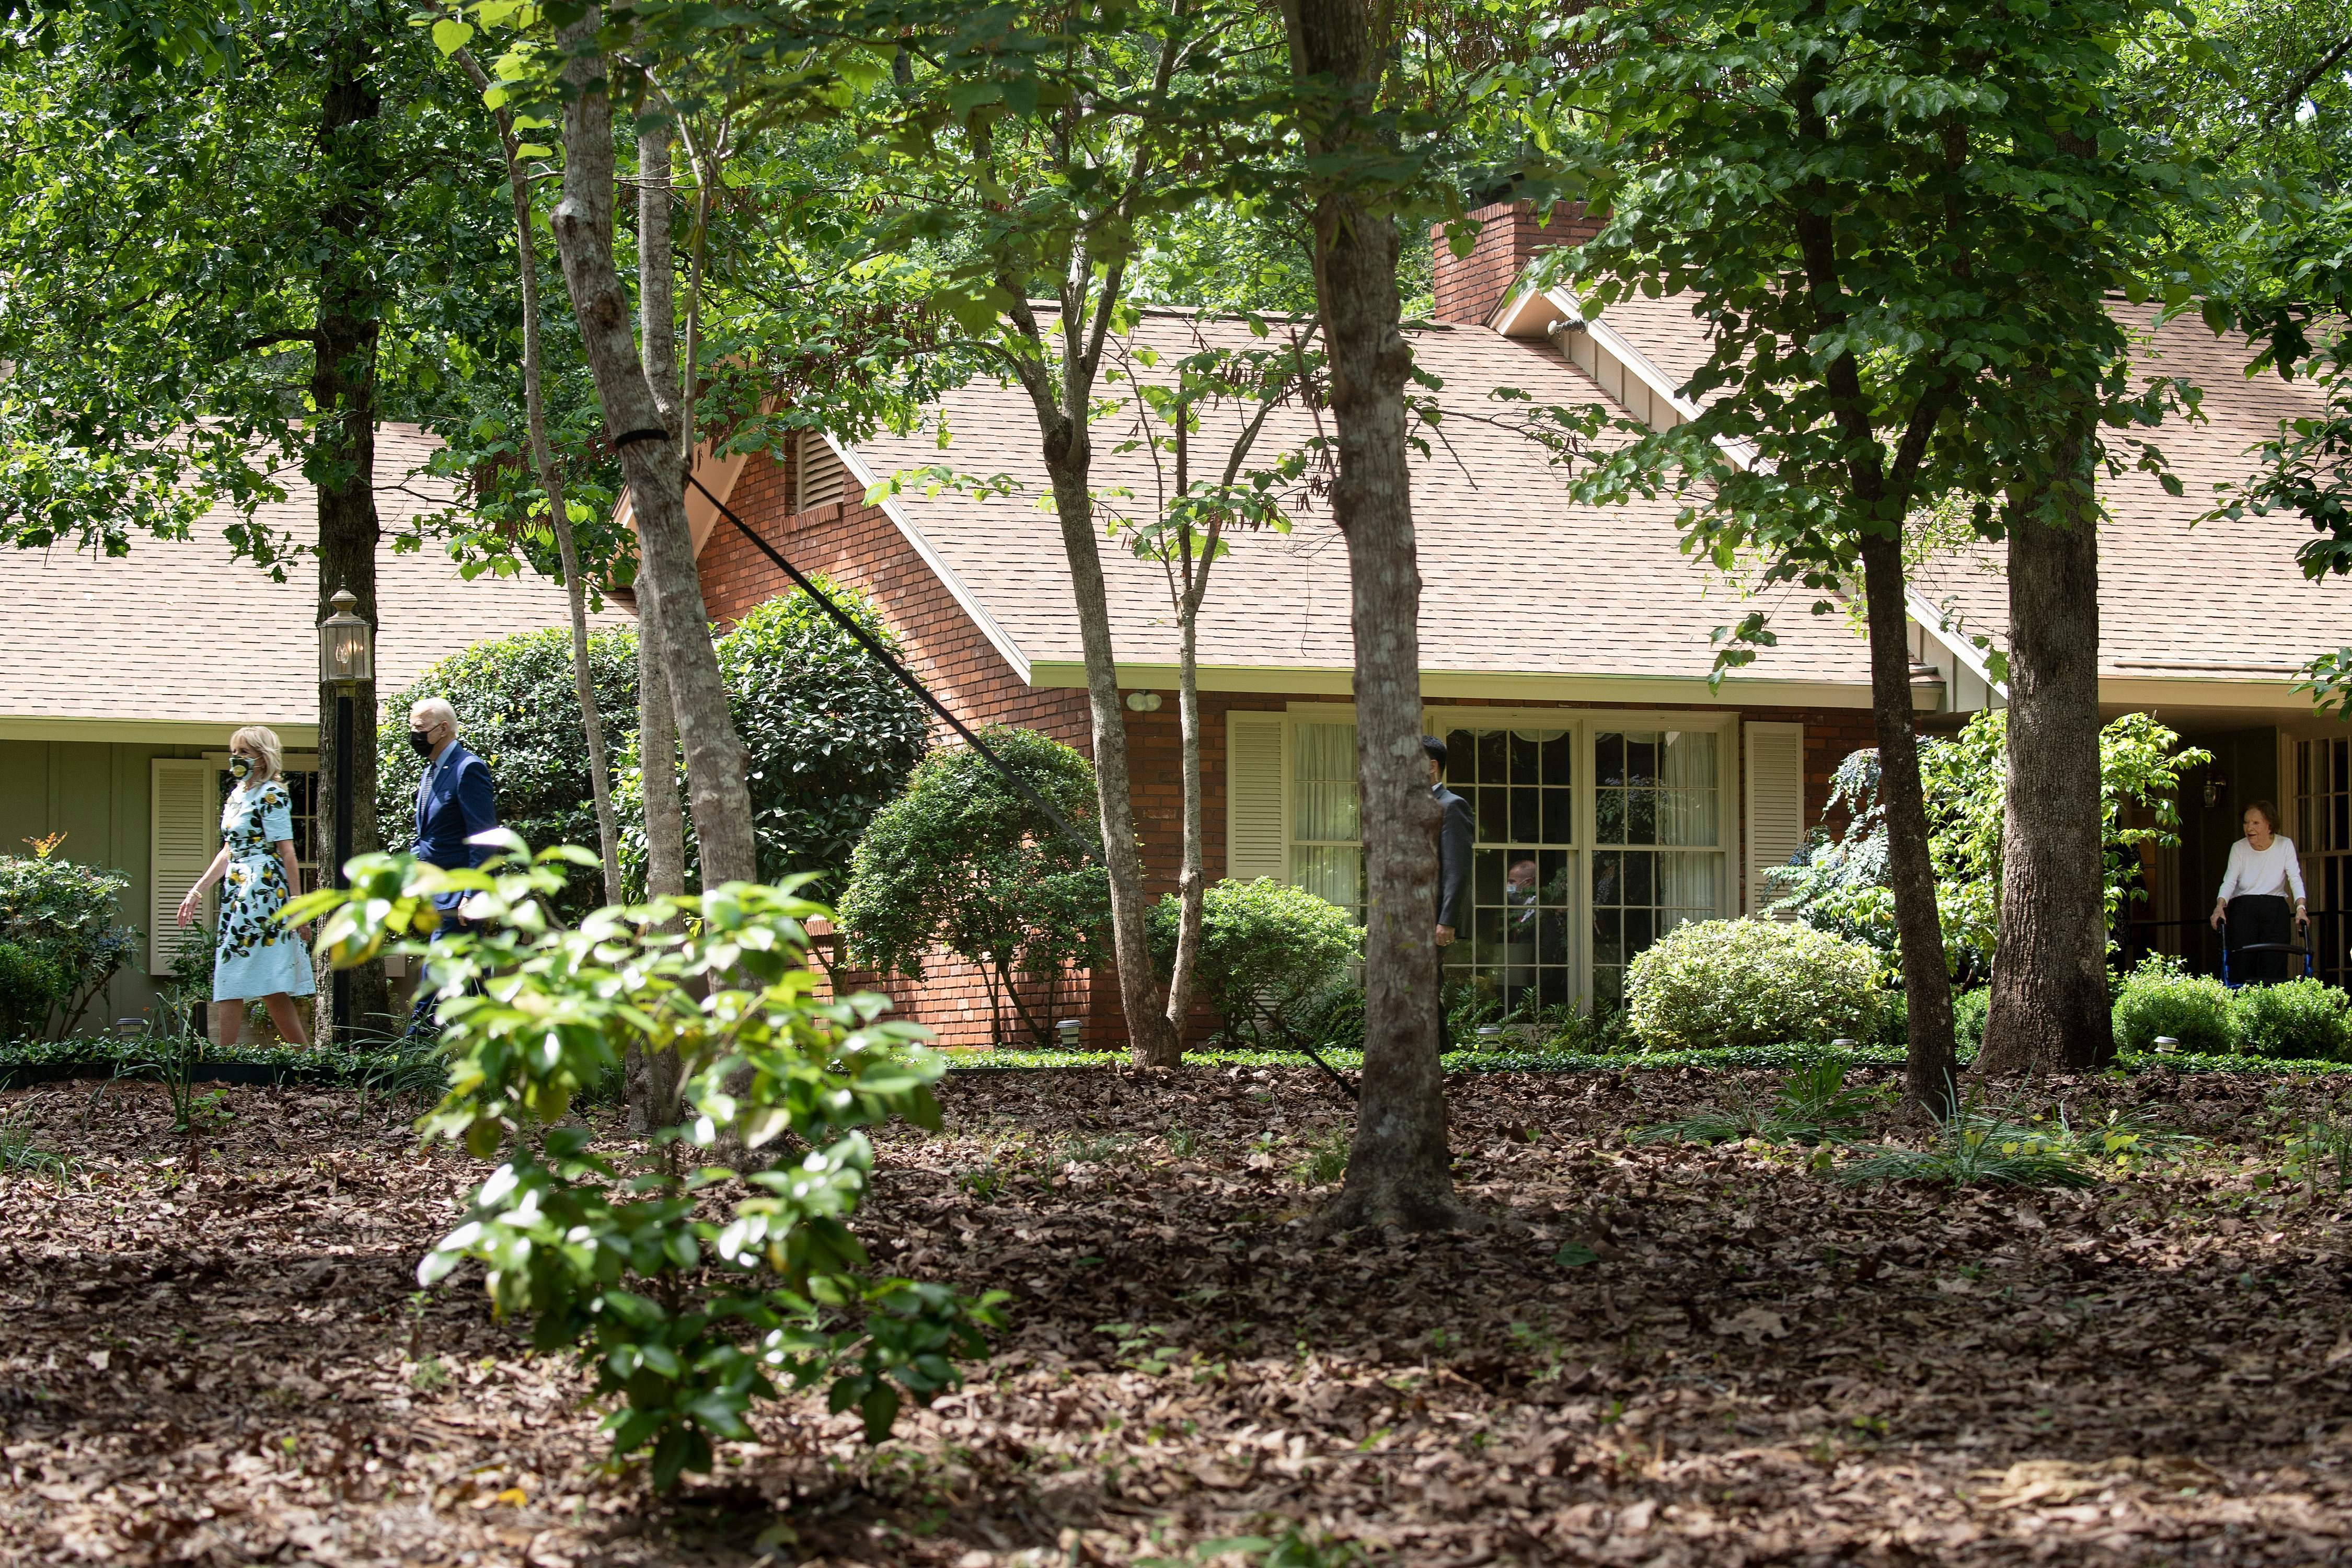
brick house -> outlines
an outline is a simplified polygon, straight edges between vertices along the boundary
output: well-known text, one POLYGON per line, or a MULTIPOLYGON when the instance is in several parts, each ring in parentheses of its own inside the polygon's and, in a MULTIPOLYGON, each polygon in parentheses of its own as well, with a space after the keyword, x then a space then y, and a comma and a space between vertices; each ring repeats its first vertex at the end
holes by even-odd
MULTIPOLYGON (((1496 206, 1467 258, 1438 247, 1435 321, 1411 334, 1418 362, 1442 380, 1443 419, 1414 467, 1427 730, 1450 737, 1453 783, 1479 810, 1474 929, 1448 954, 1460 973, 1520 999, 1583 1003, 1615 994, 1629 958, 1675 923, 1753 910, 1763 869, 1783 861, 1823 816, 1835 764, 1872 741, 1866 647, 1848 615, 1814 616, 1802 590, 1769 603, 1780 643, 1710 689, 1711 632, 1747 613, 1741 585, 1683 554, 1672 499, 1605 509, 1575 506, 1547 451, 1510 427, 1496 388, 1518 388, 1540 405, 1601 402, 1658 427, 1696 416, 1679 389, 1705 357, 1706 327, 1672 300, 1626 301, 1589 321, 1571 293, 1520 286, 1535 250, 1580 229, 1496 206)), ((2208 425, 2168 426, 2158 437, 2191 498, 2177 501, 2137 472, 2107 487, 2101 677, 2110 712, 2149 707, 2218 756, 2188 787, 2186 842, 2150 868, 2152 941, 2190 952, 2243 801, 2276 798, 2307 858, 2315 910, 2352 908, 2352 778, 2342 726, 2314 722, 2293 668, 2348 637, 2341 599, 2301 579, 2292 559, 2303 525, 2293 517, 2190 525, 2214 482, 2244 472, 2246 446, 2317 400, 2306 384, 2245 381, 2241 355, 2188 321, 2155 332, 2149 358, 2205 385, 2208 425)), ((1031 413, 1019 390, 979 380, 943 397, 935 413, 953 437, 943 454, 932 428, 848 445, 810 435, 784 453, 703 462, 703 480, 795 564, 870 593, 905 641, 915 670, 968 722, 1018 722, 1087 746, 1079 639, 1031 413), (942 461, 971 476, 1012 475, 1021 489, 990 500, 956 490, 862 500, 877 480, 942 461)), ((1216 569, 1200 631, 1209 873, 1294 880, 1345 906, 1360 905, 1346 552, 1327 517, 1307 509, 1292 533, 1241 536, 1216 569)), ((1109 542, 1104 554, 1150 869, 1171 886, 1180 833, 1174 632, 1160 570, 1109 542)), ((2006 595, 1997 549, 1936 563, 1912 594, 1915 706, 1929 730, 2003 700, 1972 637, 2001 636, 2006 595)), ((771 563, 697 496, 692 510, 706 601, 721 623, 788 587, 771 563)), ((991 1037, 991 1005, 975 977, 946 966, 922 986, 886 982, 905 1012, 960 1045, 991 1037)), ((1136 337, 1164 351, 1245 339, 1239 326, 1179 311, 1147 311, 1136 337)), ((1119 416, 1097 427, 1097 484, 1150 487, 1143 454, 1115 455, 1119 416)), ((1102 986, 1084 1013, 1092 1042, 1117 1038, 1115 989, 1102 986)), ((1304 414, 1268 439, 1304 440, 1304 414)))

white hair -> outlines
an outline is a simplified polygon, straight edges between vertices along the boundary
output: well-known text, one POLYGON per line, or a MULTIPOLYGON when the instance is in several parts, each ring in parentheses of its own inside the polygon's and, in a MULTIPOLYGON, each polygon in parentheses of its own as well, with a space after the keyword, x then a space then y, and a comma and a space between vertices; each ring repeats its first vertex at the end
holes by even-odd
POLYGON ((261 726, 247 726, 236 731, 230 738, 229 744, 232 749, 243 744, 257 760, 257 783, 278 776, 283 768, 283 750, 278 737, 270 729, 261 726))
POLYGON ((415 703, 410 710, 411 721, 422 716, 426 721, 426 727, 446 723, 454 733, 457 727, 457 717, 453 707, 446 700, 437 697, 430 697, 415 703))

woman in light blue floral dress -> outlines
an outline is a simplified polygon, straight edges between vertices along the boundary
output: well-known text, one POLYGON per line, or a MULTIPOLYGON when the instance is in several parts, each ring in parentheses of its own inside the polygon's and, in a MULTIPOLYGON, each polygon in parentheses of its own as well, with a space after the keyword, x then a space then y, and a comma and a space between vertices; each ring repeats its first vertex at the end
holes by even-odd
POLYGON ((282 778, 282 748, 273 731, 257 726, 237 730, 230 741, 230 771, 236 781, 221 816, 221 851, 178 906, 178 920, 183 928, 194 918, 206 891, 216 882, 224 883, 213 985, 220 1045, 235 1044, 242 1009, 224 1004, 261 999, 283 1040, 308 1046, 310 1035, 293 998, 314 994, 313 969, 304 931, 286 926, 281 915, 299 882, 289 795, 282 778))

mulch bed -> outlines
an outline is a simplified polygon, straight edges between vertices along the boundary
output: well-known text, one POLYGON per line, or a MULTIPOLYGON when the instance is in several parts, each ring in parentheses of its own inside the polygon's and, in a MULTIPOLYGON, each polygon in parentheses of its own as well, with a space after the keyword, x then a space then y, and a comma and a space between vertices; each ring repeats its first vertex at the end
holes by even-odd
POLYGON ((2352 1561, 2352 1205, 2273 1188, 2282 1134, 2347 1091, 2331 1084, 2201 1075, 2044 1087, 2076 1113, 2143 1103, 2208 1146, 2081 1193, 1848 1189, 1786 1151, 1627 1146, 1624 1132, 1769 1084, 1769 1075, 1643 1073, 1466 1078, 1452 1086, 1457 1183, 1499 1225, 1465 1237, 1313 1238, 1301 1162, 1345 1125, 1345 1106, 1307 1071, 957 1074, 945 1088, 948 1135, 890 1131, 864 1232, 886 1268, 1014 1292, 1011 1327, 965 1388, 873 1450, 814 1395, 761 1414, 760 1443, 725 1447, 718 1473, 654 1500, 638 1467, 611 1467, 570 1361, 534 1355, 463 1276, 420 1294, 412 1269, 483 1166, 432 1152, 349 1091, 225 1089, 226 1121, 192 1158, 154 1086, 49 1085, 0 1095, 0 1113, 83 1163, 72 1178, 0 1173, 0 1562, 1007 1564, 1203 1561, 1202 1542, 1299 1532, 1287 1563, 2298 1563, 2352 1561))

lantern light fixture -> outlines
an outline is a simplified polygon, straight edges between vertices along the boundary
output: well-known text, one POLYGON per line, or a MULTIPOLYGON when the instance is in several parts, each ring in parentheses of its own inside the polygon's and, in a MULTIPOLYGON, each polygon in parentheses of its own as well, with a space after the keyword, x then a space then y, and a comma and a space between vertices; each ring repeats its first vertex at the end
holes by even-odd
POLYGON ((319 623, 320 676, 322 684, 349 688, 373 680, 373 627, 355 614, 356 597, 347 589, 340 589, 331 596, 332 613, 319 623))

